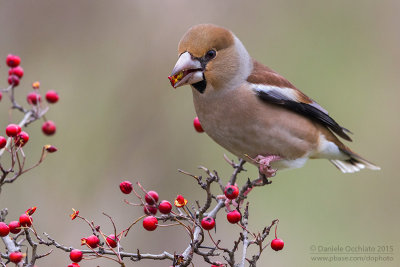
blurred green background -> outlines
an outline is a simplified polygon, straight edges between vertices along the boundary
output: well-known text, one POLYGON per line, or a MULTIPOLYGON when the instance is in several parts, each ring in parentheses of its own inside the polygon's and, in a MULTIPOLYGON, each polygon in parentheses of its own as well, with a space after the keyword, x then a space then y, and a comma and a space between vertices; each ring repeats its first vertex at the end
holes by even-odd
MULTIPOLYGON (((26 128, 32 138, 25 149, 30 165, 38 159, 42 145, 50 143, 58 147, 60 151, 49 156, 41 166, 25 175, 12 185, 6 186, 0 197, 0 208, 8 207, 10 211, 7 221, 14 220, 30 206, 39 206, 34 218, 38 232, 45 231, 63 244, 80 247, 80 238, 90 234, 89 228, 82 222, 68 219, 72 207, 79 209, 82 215, 100 224, 105 232, 111 231, 112 227, 102 211, 112 216, 121 230, 141 214, 141 210, 125 205, 117 184, 123 180, 140 181, 146 188, 158 191, 161 199, 173 200, 177 194, 183 194, 191 201, 205 198, 192 179, 177 173, 178 167, 199 175, 198 164, 217 170, 226 182, 232 171, 222 158, 225 151, 204 134, 198 134, 193 130, 192 121, 195 115, 190 87, 172 89, 167 78, 177 59, 177 44, 184 32, 194 24, 209 22, 230 28, 242 40, 251 55, 285 76, 304 92, 325 107, 336 120, 355 133, 351 148, 382 167, 380 172, 366 171, 349 175, 342 174, 327 161, 310 161, 304 168, 278 173, 270 186, 254 190, 250 195, 250 228, 256 232, 276 218, 280 220, 278 235, 285 241, 285 248, 278 253, 268 249, 262 256, 259 266, 400 266, 400 231, 398 155, 400 147, 399 136, 400 26, 400 2, 395 0, 284 1, 141 1, 106 1, 102 0, 60 1, 41 0, 19 1, 0 0, 0 87, 7 87, 7 69, 5 59, 8 53, 20 54, 25 74, 17 91, 19 102, 23 103, 33 81, 41 80, 42 92, 53 89, 59 92, 60 100, 46 115, 57 124, 57 134, 51 138, 42 135, 39 122, 26 128), (394 246, 393 262, 341 262, 321 263, 310 261, 311 245, 334 246, 387 246, 394 246)), ((145 232, 139 225, 122 244, 128 250, 156 253, 182 251, 188 242, 188 237, 181 228, 158 229, 154 232, 145 232)), ((239 229, 226 223, 222 212, 218 218, 219 237, 227 247, 237 235, 239 229)), ((55 250, 52 255, 38 262, 36 266, 66 266, 69 262, 68 254, 55 250)), ((4 95, 0 105, 0 127, 4 128, 8 122, 8 101, 4 95)), ((135 264, 126 260, 128 266, 169 266, 170 262, 141 261, 135 264)), ((114 266, 108 260, 84 261, 80 266, 114 266)), ((241 180, 258 175, 255 167, 247 165, 249 171, 241 176, 241 180)), ((20 120, 20 115, 14 111, 13 122, 20 120)), ((197 259, 194 266, 207 266, 197 259)))

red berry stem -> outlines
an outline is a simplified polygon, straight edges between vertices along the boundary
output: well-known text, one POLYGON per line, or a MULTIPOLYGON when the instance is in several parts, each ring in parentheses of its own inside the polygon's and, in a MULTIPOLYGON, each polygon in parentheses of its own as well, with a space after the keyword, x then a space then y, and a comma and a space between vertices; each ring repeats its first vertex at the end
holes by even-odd
MULTIPOLYGON (((134 187, 132 187, 132 191, 135 195, 140 201, 142 204, 142 206, 145 206, 145 202, 144 202, 142 197, 137 193, 134 187)), ((137 183, 138 185, 138 182, 137 183)))
POLYGON ((251 232, 245 227, 239 223, 236 223, 236 225, 237 225, 242 229, 251 235, 256 239, 257 238, 255 234, 251 232))
POLYGON ((177 223, 164 224, 162 225, 158 224, 157 226, 160 227, 166 227, 173 226, 177 226, 181 225, 181 224, 177 222, 177 223))
POLYGON ((277 238, 277 229, 279 221, 279 219, 276 219, 275 230, 275 238, 277 238))
POLYGON ((212 236, 209 230, 207 231, 209 236, 211 240, 215 246, 217 248, 221 250, 225 250, 223 248, 219 247, 220 240, 219 239, 216 243, 212 236))
POLYGON ((184 227, 191 237, 192 235, 193 237, 193 232, 191 228, 185 224, 177 218, 175 216, 174 220, 178 222, 176 223, 178 223, 184 227))
POLYGON ((146 191, 142 185, 138 182, 136 182, 136 183, 141 190, 145 193, 145 200, 148 204, 152 205, 157 203, 158 201, 158 194, 154 191, 146 191))
MULTIPOLYGON (((115 223, 111 216, 103 212, 103 216, 104 215, 109 218, 113 226, 114 233, 114 237, 118 240, 118 244, 120 240, 121 233, 117 235, 117 232, 115 223)), ((104 239, 104 234, 103 237, 104 239)))
POLYGON ((134 206, 143 206, 143 204, 139 204, 131 202, 125 199, 124 198, 124 202, 129 205, 134 206))
POLYGON ((123 235, 126 237, 128 233, 133 226, 144 218, 148 216, 146 215, 142 215, 142 216, 135 220, 129 227, 122 231, 122 233, 126 233, 123 235))

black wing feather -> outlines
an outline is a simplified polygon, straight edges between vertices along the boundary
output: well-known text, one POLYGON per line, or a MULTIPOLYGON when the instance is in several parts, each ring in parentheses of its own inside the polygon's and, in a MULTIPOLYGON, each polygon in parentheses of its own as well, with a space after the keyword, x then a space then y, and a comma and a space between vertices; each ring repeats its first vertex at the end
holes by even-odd
POLYGON ((274 104, 281 105, 299 114, 303 115, 312 119, 325 126, 344 139, 349 141, 353 140, 345 133, 351 133, 347 128, 342 127, 333 119, 326 113, 314 106, 310 104, 298 102, 290 99, 277 91, 272 90, 267 92, 260 90, 256 90, 258 97, 263 101, 274 104))

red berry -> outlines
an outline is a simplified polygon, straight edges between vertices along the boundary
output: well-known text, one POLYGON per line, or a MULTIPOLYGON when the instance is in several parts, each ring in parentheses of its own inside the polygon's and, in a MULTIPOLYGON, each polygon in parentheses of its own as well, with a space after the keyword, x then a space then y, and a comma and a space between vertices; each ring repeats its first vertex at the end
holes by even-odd
POLYGON ((152 205, 158 202, 159 197, 157 192, 153 191, 148 191, 146 195, 145 196, 145 200, 148 204, 152 205))
POLYGON ((8 226, 9 226, 10 230, 11 233, 16 234, 20 232, 21 230, 19 221, 11 221, 8 226))
POLYGON ((239 193, 239 188, 237 186, 233 185, 229 185, 225 187, 224 193, 227 198, 233 200, 231 199, 236 199, 238 197, 239 193))
POLYGON ((9 124, 6 128, 6 135, 10 137, 14 137, 18 135, 21 131, 21 127, 19 125, 13 124, 9 124))
POLYGON ((14 136, 14 141, 16 145, 22 147, 27 143, 29 139, 29 135, 26 132, 22 131, 15 137, 14 136))
POLYGON ((45 145, 44 148, 45 148, 47 152, 52 153, 56 152, 57 151, 59 150, 54 146, 50 145, 45 145))
POLYGON ((12 74, 14 75, 10 75, 8 78, 8 82, 9 84, 14 86, 18 86, 20 82, 20 78, 16 75, 12 74))
POLYGON ((6 63, 9 67, 13 68, 18 66, 20 64, 21 60, 19 56, 15 55, 9 54, 6 59, 6 63))
POLYGON ((28 215, 24 213, 25 214, 22 214, 19 218, 19 222, 21 226, 26 227, 30 227, 32 224, 32 220, 31 216, 28 215))
POLYGON ((150 231, 154 231, 157 227, 157 225, 158 221, 156 217, 152 216, 147 216, 149 217, 144 218, 143 222, 143 226, 146 230, 150 231))
POLYGON ((283 240, 276 238, 273 240, 272 240, 271 244, 271 248, 276 251, 282 250, 284 246, 284 244, 283 240))
POLYGON ((168 214, 170 213, 172 209, 172 205, 169 201, 165 200, 163 200, 159 205, 158 210, 159 208, 160 213, 164 214, 168 214))
POLYGON ((133 188, 132 183, 128 181, 124 181, 122 182, 121 182, 119 186, 122 193, 126 194, 130 194, 133 188))
POLYGON ((22 259, 23 258, 23 254, 20 252, 12 252, 11 254, 10 252, 9 258, 11 262, 15 263, 19 263, 22 259))
POLYGON ((239 211, 235 210, 230 212, 227 215, 227 219, 230 223, 234 224, 240 221, 241 217, 241 215, 239 211))
POLYGON ((0 90, 0 102, 2 99, 2 92, 0 90))
POLYGON ((49 120, 45 122, 44 122, 42 126, 42 130, 44 134, 49 135, 53 135, 56 131, 56 126, 54 122, 49 120))
POLYGON ((41 102, 41 98, 40 94, 39 94, 35 92, 30 92, 27 96, 27 102, 32 105, 36 105, 39 102, 41 102))
POLYGON ((95 248, 98 246, 100 241, 98 237, 94 235, 92 235, 88 237, 85 240, 87 245, 92 248, 94 249, 95 248))
POLYGON ((5 147, 7 143, 7 139, 5 137, 1 136, 0 137, 0 149, 1 149, 5 147))
POLYGON ((52 90, 51 90, 47 92, 45 96, 47 101, 50 103, 55 103, 59 100, 59 96, 58 96, 57 92, 56 92, 52 90))
POLYGON ((155 215, 157 212, 157 207, 153 205, 146 204, 144 207, 144 213, 148 215, 155 215))
POLYGON ((119 241, 118 238, 114 237, 116 236, 112 234, 113 235, 109 235, 106 239, 106 241, 107 245, 111 247, 112 248, 118 247, 117 246, 117 242, 119 241))
POLYGON ((83 258, 83 254, 81 250, 75 249, 70 252, 70 257, 71 261, 76 262, 80 262, 82 259, 83 258))
POLYGON ((215 222, 214 218, 210 217, 204 217, 201 222, 201 226, 206 230, 210 230, 214 228, 215 224, 215 222))
POLYGON ((4 237, 8 235, 10 231, 10 230, 9 226, 5 223, 4 222, 0 222, 0 237, 4 237))
POLYGON ((200 133, 204 132, 204 131, 198 118, 199 117, 195 117, 194 122, 193 120, 193 125, 196 131, 200 133))
POLYGON ((9 71, 9 75, 13 75, 13 74, 17 76, 21 79, 23 77, 24 73, 24 71, 22 67, 18 66, 14 68, 11 68, 9 71))
POLYGON ((67 267, 80 267, 80 265, 79 264, 74 262, 74 263, 69 264, 67 267))

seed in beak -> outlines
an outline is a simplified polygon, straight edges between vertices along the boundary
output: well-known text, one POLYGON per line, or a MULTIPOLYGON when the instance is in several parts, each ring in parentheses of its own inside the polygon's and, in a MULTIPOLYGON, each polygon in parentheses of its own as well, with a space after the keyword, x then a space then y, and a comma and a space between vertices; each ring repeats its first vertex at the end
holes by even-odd
POLYGON ((179 72, 178 74, 171 76, 168 77, 168 79, 169 79, 172 86, 173 86, 182 79, 184 75, 183 71, 179 72))

